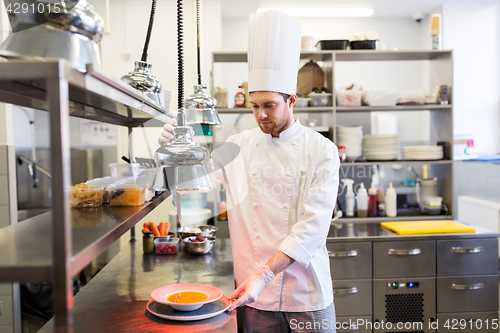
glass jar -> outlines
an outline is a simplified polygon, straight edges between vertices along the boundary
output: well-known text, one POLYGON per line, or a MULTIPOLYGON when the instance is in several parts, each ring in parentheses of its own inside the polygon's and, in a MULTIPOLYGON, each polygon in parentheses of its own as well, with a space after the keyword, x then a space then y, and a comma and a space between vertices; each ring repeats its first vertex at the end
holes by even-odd
POLYGON ((143 232, 143 251, 145 254, 154 253, 155 248, 154 241, 154 237, 153 232, 149 231, 145 232, 143 232))

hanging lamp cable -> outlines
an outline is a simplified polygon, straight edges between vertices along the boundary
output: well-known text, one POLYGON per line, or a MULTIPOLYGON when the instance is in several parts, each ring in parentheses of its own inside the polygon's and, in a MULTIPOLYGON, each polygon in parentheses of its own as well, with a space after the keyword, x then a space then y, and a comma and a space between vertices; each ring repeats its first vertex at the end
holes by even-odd
POLYGON ((178 105, 177 126, 185 126, 184 109, 184 74, 183 51, 183 7, 182 0, 177 0, 177 40, 178 62, 178 105))
POLYGON ((148 29, 147 33, 144 47, 141 59, 141 61, 146 62, 147 62, 149 44, 151 36, 154 20, 155 13, 156 9, 156 0, 152 0, 152 5, 150 17, 148 29))
POLYGON ((198 85, 202 85, 201 73, 200 52, 200 7, 199 0, 196 0, 196 12, 197 32, 197 61, 198 81, 198 85))

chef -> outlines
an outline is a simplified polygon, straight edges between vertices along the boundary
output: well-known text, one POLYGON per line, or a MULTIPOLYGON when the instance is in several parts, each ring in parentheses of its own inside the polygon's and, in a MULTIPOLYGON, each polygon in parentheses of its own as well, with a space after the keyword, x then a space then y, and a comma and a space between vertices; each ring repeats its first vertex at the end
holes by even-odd
MULTIPOLYGON (((316 132, 303 126, 293 114, 293 107, 297 99, 295 95, 301 43, 301 26, 295 19, 279 11, 267 11, 251 15, 249 25, 249 49, 248 56, 250 101, 258 127, 229 137, 227 142, 239 147, 238 158, 233 158, 223 146, 212 153, 211 167, 222 172, 213 172, 216 181, 226 180, 228 191, 228 214, 230 234, 234 263, 234 272, 237 288, 229 297, 232 301, 231 309, 242 307, 246 332, 287 332, 291 331, 318 332, 335 332, 335 314, 332 285, 326 241, 339 184, 339 160, 337 148, 332 142, 316 132)), ((173 123, 165 125, 159 140, 160 145, 173 139, 173 123)))

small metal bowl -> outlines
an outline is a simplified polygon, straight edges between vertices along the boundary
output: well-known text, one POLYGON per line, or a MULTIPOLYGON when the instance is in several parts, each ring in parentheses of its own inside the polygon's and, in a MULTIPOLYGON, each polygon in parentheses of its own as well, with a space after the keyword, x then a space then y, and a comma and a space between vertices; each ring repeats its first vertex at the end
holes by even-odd
POLYGON ((187 237, 195 236, 202 235, 200 236, 214 237, 218 228, 216 226, 208 225, 188 225, 190 226, 186 226, 178 228, 177 230, 179 237, 179 238, 183 239, 187 237), (198 228, 202 231, 201 233, 197 232, 190 232, 189 230, 193 228, 198 228))
POLYGON ((189 252, 193 254, 205 254, 210 253, 216 240, 216 237, 205 237, 205 241, 203 242, 192 242, 190 241, 196 238, 196 236, 189 236, 191 237, 182 238, 185 247, 188 251, 189 252))

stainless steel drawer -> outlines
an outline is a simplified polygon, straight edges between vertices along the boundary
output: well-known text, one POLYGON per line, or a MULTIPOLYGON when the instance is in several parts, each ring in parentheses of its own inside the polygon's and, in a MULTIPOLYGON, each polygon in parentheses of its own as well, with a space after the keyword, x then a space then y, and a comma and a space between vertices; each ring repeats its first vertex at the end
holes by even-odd
POLYGON ((499 333, 499 327, 498 312, 472 312, 468 313, 437 314, 438 333, 449 332, 472 332, 495 333, 499 333))
POLYGON ((372 315, 372 282, 370 278, 365 280, 336 280, 332 281, 334 290, 334 302, 337 316, 357 316, 372 315))
POLYGON ((372 274, 372 242, 360 242, 358 243, 326 243, 330 258, 330 267, 331 275, 333 280, 340 279, 360 279, 371 278, 372 274))
POLYGON ((374 278, 405 277, 428 277, 435 276, 436 266, 435 241, 399 241, 395 242, 373 242, 373 266, 374 278))
POLYGON ((489 275, 498 273, 498 240, 495 238, 493 239, 448 240, 437 241, 437 272, 438 276, 479 275, 489 275))
POLYGON ((487 276, 449 277, 438 277, 436 289, 437 293, 437 313, 471 312, 498 311, 499 303, 498 275, 489 275, 487 276))
POLYGON ((345 333, 349 332, 360 333, 371 333, 373 325, 372 324, 372 316, 357 316, 353 317, 336 317, 336 333, 345 333))

